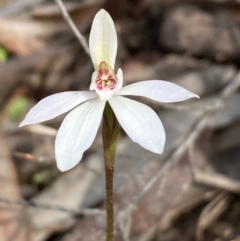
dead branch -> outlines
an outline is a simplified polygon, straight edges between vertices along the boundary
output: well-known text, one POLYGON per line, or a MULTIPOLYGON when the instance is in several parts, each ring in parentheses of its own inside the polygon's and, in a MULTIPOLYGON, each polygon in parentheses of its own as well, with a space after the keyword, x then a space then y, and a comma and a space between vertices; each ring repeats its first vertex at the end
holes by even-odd
POLYGON ((11 200, 7 198, 1 197, 0 198, 0 203, 4 203, 10 205, 18 206, 22 206, 38 208, 52 210, 69 213, 73 215, 82 215, 86 216, 103 215, 105 212, 99 209, 89 208, 82 208, 78 210, 74 210, 68 209, 58 205, 54 205, 42 204, 36 202, 32 200, 27 201, 17 200, 11 200))
POLYGON ((55 0, 56 3, 60 8, 62 12, 62 14, 65 20, 69 25, 75 35, 79 41, 83 48, 86 54, 88 55, 90 54, 88 45, 86 39, 77 28, 70 16, 63 3, 62 0, 55 0))

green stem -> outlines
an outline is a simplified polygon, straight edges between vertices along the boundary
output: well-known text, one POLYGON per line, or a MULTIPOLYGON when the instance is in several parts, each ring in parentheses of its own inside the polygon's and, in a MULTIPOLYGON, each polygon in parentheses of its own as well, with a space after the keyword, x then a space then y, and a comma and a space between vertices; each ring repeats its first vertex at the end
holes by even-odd
POLYGON ((119 124, 109 104, 107 102, 104 112, 102 131, 103 143, 104 152, 105 166, 106 189, 106 204, 107 218, 107 222, 106 241, 112 241, 114 236, 114 219, 113 196, 113 186, 114 168, 115 154, 116 150, 117 138, 119 131, 119 124))
POLYGON ((114 217, 113 198, 113 179, 114 167, 110 168, 105 165, 106 183, 106 202, 107 220, 107 224, 106 239, 107 241, 111 241, 113 240, 114 232, 114 217))

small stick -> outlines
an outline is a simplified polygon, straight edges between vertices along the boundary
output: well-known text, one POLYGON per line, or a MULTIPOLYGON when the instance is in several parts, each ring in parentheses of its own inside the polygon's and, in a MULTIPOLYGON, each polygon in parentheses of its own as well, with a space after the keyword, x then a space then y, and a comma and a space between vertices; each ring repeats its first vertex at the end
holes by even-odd
POLYGON ((69 25, 72 30, 82 46, 84 50, 87 55, 90 55, 89 48, 86 39, 77 28, 70 16, 65 7, 62 1, 63 0, 55 0, 56 3, 60 8, 62 12, 62 14, 65 20, 69 25))
POLYGON ((46 204, 36 202, 32 200, 27 201, 17 200, 12 200, 4 197, 0 197, 0 203, 4 203, 8 205, 19 206, 24 206, 38 208, 49 210, 55 210, 57 211, 69 213, 75 215, 84 215, 86 216, 103 215, 104 213, 105 212, 99 209, 91 208, 81 208, 78 210, 72 210, 58 205, 46 204))

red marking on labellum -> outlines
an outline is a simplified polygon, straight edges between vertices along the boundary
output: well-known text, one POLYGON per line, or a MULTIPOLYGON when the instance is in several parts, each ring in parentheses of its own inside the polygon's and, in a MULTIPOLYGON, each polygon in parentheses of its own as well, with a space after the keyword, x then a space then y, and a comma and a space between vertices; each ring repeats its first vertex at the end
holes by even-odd
POLYGON ((97 89, 100 90, 106 89, 111 90, 113 90, 116 86, 117 80, 115 76, 114 75, 113 77, 114 73, 112 75, 111 71, 106 62, 104 62, 104 61, 100 63, 98 72, 96 80, 97 89))

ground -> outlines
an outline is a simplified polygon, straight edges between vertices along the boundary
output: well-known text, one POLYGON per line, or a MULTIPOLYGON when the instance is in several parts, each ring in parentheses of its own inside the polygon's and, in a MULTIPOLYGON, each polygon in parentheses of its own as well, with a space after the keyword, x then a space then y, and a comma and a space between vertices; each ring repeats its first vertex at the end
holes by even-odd
MULTIPOLYGON (((240 56, 240 3, 236 0, 116 0, 88 1, 75 0, 63 2, 78 28, 87 40, 94 15, 101 8, 107 9, 114 20, 119 40, 117 66, 123 69, 125 84, 143 80, 158 79, 171 81, 186 88, 200 96, 200 100, 194 100, 173 104, 161 104, 141 98, 139 100, 151 106, 160 117, 166 130, 167 140, 163 155, 159 156, 148 152, 134 143, 121 131, 117 147, 115 178, 115 240, 120 241, 231 241, 240 240, 240 204, 239 200, 240 184, 240 74, 239 70, 240 56)), ((19 128, 19 124, 29 109, 41 99, 51 94, 71 90, 88 90, 93 67, 90 59, 74 35, 68 24, 63 20, 61 11, 55 2, 50 0, 3 0, 0 4, 0 176, 0 241, 52 241, 105 240, 104 167, 102 148, 101 131, 79 165, 68 172, 62 173, 57 169, 54 154, 54 142, 57 131, 64 117, 60 117, 42 124, 19 128)))

